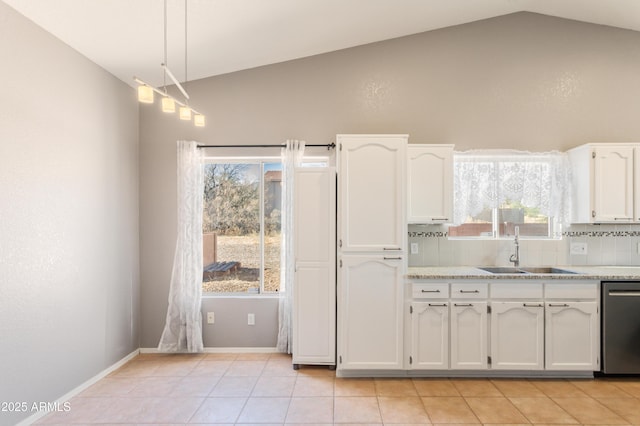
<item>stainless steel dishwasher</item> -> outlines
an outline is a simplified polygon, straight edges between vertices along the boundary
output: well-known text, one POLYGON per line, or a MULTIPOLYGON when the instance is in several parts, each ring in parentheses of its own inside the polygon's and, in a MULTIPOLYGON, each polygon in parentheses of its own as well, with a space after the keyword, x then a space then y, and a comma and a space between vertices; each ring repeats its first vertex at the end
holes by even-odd
POLYGON ((602 371, 606 374, 640 374, 640 281, 604 281, 602 286, 602 371))

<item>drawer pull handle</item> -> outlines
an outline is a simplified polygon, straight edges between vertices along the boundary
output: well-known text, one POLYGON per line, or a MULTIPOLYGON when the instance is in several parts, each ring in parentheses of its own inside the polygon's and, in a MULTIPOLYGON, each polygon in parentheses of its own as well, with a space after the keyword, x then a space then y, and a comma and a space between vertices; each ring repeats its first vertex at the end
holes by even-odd
POLYGON ((526 307, 544 307, 544 305, 542 304, 537 304, 523 303, 523 306, 526 307))
POLYGON ((440 293, 440 290, 439 289, 433 290, 426 290, 422 289, 421 292, 424 293, 440 293))
POLYGON ((435 304, 429 303, 428 306, 433 307, 445 307, 448 305, 445 303, 439 304, 435 304))
POLYGON ((386 256, 382 258, 385 260, 402 260, 402 257, 388 257, 386 256))
POLYGON ((474 305, 472 304, 460 304, 454 303, 454 306, 459 307, 471 307, 474 305))
POLYGON ((548 306, 551 307, 568 307, 571 305, 567 304, 557 304, 549 303, 548 306))
POLYGON ((460 293, 480 293, 480 291, 478 290, 459 290, 460 293))
POLYGON ((390 248, 386 247, 382 249, 385 251, 399 251, 402 249, 400 248, 390 248))

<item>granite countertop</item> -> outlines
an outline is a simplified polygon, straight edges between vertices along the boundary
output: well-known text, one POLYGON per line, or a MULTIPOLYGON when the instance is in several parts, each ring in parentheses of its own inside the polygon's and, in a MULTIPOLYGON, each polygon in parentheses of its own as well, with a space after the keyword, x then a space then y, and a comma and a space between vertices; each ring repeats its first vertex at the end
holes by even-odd
POLYGON ((523 273, 491 273, 472 266, 452 266, 450 267, 409 267, 405 277, 409 279, 481 279, 502 280, 506 279, 510 280, 519 279, 531 280, 550 279, 573 280, 640 280, 640 266, 636 267, 632 266, 555 266, 553 267, 574 272, 574 274, 550 273, 551 274, 523 273))

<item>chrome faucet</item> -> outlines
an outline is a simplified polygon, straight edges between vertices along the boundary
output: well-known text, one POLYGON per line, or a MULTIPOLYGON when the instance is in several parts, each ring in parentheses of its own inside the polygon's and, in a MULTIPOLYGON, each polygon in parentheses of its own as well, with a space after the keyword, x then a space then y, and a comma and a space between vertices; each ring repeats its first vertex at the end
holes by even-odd
POLYGON ((515 237, 514 235, 515 253, 510 256, 509 261, 513 263, 515 267, 519 267, 519 261, 520 263, 519 254, 519 226, 515 226, 514 231, 515 237))

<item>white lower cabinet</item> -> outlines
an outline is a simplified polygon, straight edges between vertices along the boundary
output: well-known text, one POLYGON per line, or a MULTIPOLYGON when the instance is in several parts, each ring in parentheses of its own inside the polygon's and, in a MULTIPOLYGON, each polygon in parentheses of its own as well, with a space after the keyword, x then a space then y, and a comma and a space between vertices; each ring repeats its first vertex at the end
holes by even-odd
POLYGON ((410 369, 429 369, 440 370, 449 368, 449 305, 448 301, 439 301, 435 300, 428 302, 418 302, 414 303, 410 306, 411 318, 411 328, 412 332, 411 341, 411 348, 410 369))
POLYGON ((452 369, 486 369, 488 365, 487 350, 487 301, 456 301, 452 302, 451 311, 451 361, 450 365, 452 369))
POLYGON ((391 370, 403 368, 403 264, 401 256, 349 255, 341 258, 339 266, 340 277, 338 290, 340 303, 338 307, 338 369, 386 369, 391 370))
POLYGON ((599 317, 598 303, 594 301, 569 301, 565 302, 546 302, 546 325, 545 336, 546 358, 546 370, 590 370, 595 371, 599 370, 599 354, 600 350, 599 317))
POLYGON ((521 302, 491 301, 491 369, 522 370, 542 370, 544 366, 544 304, 542 300, 531 302, 521 302))
POLYGON ((415 282, 410 285, 411 298, 408 302, 411 312, 407 336, 412 341, 407 345, 411 370, 482 370, 487 369, 521 371, 529 370, 582 371, 599 371, 600 333, 599 296, 599 283, 595 281, 556 280, 550 283, 542 281, 514 282, 498 281, 487 284, 459 281, 453 283, 415 282))

